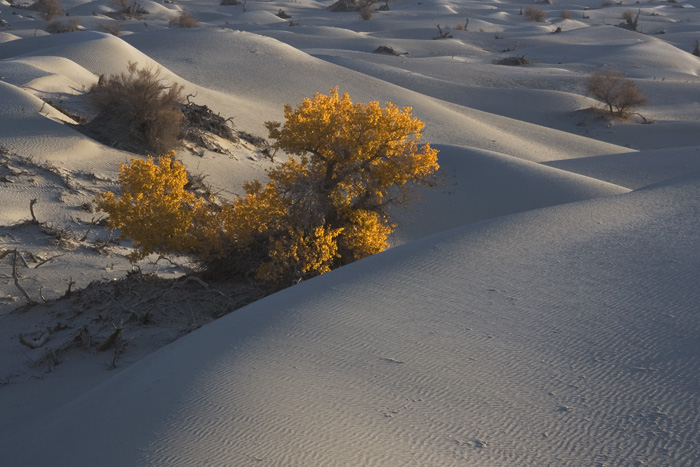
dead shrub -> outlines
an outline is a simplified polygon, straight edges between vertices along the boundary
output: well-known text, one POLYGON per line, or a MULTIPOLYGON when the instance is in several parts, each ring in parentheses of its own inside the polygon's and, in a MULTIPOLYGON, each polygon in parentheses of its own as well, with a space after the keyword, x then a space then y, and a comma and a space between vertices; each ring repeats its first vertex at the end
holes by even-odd
POLYGON ((66 22, 59 20, 54 20, 48 23, 46 27, 46 31, 52 34, 64 33, 69 32, 74 32, 80 30, 79 23, 77 19, 72 18, 66 22))
POLYGON ((164 154, 176 147, 180 139, 183 117, 179 105, 183 102, 182 87, 176 83, 166 84, 160 74, 160 70, 148 67, 138 68, 136 63, 129 63, 127 73, 100 78, 99 82, 91 87, 90 94, 93 102, 99 113, 95 119, 88 124, 88 132, 102 140, 109 139, 109 143, 126 148, 144 148, 156 154, 164 154))
POLYGON ((611 71, 595 73, 588 77, 585 83, 587 93, 598 99, 606 105, 611 115, 616 115, 620 117, 625 117, 631 108, 644 104, 648 102, 646 98, 632 80, 626 77, 618 71, 612 70, 611 71))
POLYGON ((191 13, 183 11, 179 15, 175 17, 170 19, 169 24, 170 27, 181 28, 196 28, 201 26, 199 22, 191 13))
POLYGON ((567 19, 567 20, 572 18, 572 13, 568 10, 562 10, 560 14, 560 17, 563 19, 567 19))
POLYGON ((641 9, 636 13, 632 10, 625 10, 621 15, 621 17, 625 22, 619 24, 618 26, 622 28, 627 29, 631 31, 638 32, 638 23, 639 17, 641 13, 641 9))
POLYGON ((112 5, 117 8, 117 12, 109 15, 109 16, 116 17, 122 19, 140 19, 144 15, 150 13, 139 4, 136 1, 130 2, 127 0, 111 0, 112 5))
POLYGON ((544 22, 546 18, 547 12, 543 10, 536 7, 530 6, 524 10, 524 15, 527 21, 536 22, 544 22))
POLYGON ((34 10, 40 12, 44 19, 51 21, 58 17, 66 15, 65 13, 59 1, 60 0, 39 0, 31 6, 30 5, 29 9, 34 10))
POLYGON ((117 37, 121 36, 122 32, 122 23, 118 21, 117 22, 108 24, 107 23, 103 23, 98 26, 104 31, 117 37))

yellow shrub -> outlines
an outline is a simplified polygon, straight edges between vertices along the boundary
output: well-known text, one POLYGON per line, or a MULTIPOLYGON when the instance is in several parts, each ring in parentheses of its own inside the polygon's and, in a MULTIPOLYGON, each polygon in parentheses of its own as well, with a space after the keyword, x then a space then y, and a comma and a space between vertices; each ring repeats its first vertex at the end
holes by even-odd
POLYGON ((109 226, 113 229, 122 229, 121 238, 131 238, 137 250, 130 257, 135 260, 141 259, 151 253, 164 253, 176 251, 191 251, 195 246, 196 240, 188 234, 196 211, 203 206, 203 202, 183 188, 187 182, 186 172, 182 164, 172 159, 173 153, 159 157, 157 165, 150 156, 146 161, 133 158, 129 164, 120 164, 119 180, 121 185, 118 197, 111 193, 101 193, 96 199, 97 207, 109 214, 109 226))
POLYGON ((120 169, 120 197, 104 192, 98 198, 98 207, 110 214, 110 227, 122 229, 122 237, 130 237, 138 249, 132 256, 137 260, 152 252, 186 251, 193 254, 211 273, 251 273, 260 280, 288 283, 327 272, 333 268, 382 251, 388 247, 387 239, 394 227, 387 216, 386 207, 393 202, 401 202, 407 185, 424 183, 438 168, 437 153, 428 143, 419 145, 423 123, 412 116, 410 107, 401 109, 388 102, 384 108, 376 102, 354 105, 347 94, 340 96, 337 89, 331 89, 329 95, 317 94, 294 109, 285 104, 285 123, 266 122, 270 137, 276 141, 275 147, 292 155, 289 159, 268 171, 269 182, 264 185, 257 181, 246 183, 244 197, 221 207, 203 201, 184 189, 187 182, 184 168, 169 155, 161 157, 156 166, 151 158, 145 161, 135 159, 120 169))

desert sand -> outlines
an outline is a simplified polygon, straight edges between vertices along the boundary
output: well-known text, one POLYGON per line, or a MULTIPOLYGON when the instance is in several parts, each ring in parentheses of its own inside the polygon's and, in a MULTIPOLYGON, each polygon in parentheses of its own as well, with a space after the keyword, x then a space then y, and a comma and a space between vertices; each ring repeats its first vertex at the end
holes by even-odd
MULTIPOLYGON (((125 20, 111 1, 62 0, 64 22, 75 20, 78 31, 50 34, 42 14, 26 4, 0 2, 0 459, 7 466, 331 466, 689 466, 700 465, 700 229, 700 59, 691 53, 700 37, 700 2, 693 0, 605 3, 595 0, 525 3, 514 1, 390 1, 377 3, 369 20, 356 11, 331 12, 332 1, 253 1, 233 5, 183 0, 129 4, 148 12, 125 20), (117 189, 118 163, 145 156, 96 141, 76 130, 77 117, 94 118, 87 90, 103 75, 123 72, 130 63, 160 68, 163 78, 180 84, 199 103, 232 120, 237 131, 266 138, 265 121, 283 119, 283 106, 337 86, 356 102, 379 101, 409 107, 426 125, 423 138, 439 150, 440 184, 395 213, 398 225, 389 250, 262 298, 244 284, 210 283, 183 276, 191 265, 187 257, 147 258, 134 266, 126 259, 131 244, 100 226, 90 203, 99 192, 117 189), (586 94, 584 81, 592 72, 618 70, 633 80, 649 101, 624 120, 606 118, 599 102, 586 94), (172 28, 168 22, 186 10, 201 23, 197 28, 172 28), (618 27, 626 10, 639 14, 637 31, 618 27), (534 6, 547 13, 543 22, 527 21, 521 11, 534 6), (119 346, 96 350, 119 327, 119 346), (507 57, 528 59, 518 67, 498 63, 507 57), (375 52, 383 46, 397 54, 375 52)), ((179 147, 176 157, 226 200, 243 194, 243 181, 262 178, 274 162, 243 140, 218 152, 197 147, 179 147)))

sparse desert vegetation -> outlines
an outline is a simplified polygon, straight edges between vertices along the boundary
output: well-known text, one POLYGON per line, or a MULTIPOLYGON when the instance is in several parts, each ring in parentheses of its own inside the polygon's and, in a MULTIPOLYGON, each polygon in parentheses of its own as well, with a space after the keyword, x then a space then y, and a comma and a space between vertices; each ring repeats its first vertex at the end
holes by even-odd
POLYGON ((172 27, 181 28, 196 28, 201 26, 198 20, 189 12, 182 11, 180 14, 170 20, 168 24, 172 27))
POLYGON ((541 9, 536 7, 530 6, 525 9, 524 12, 525 20, 533 22, 543 22, 546 20, 547 12, 541 9))

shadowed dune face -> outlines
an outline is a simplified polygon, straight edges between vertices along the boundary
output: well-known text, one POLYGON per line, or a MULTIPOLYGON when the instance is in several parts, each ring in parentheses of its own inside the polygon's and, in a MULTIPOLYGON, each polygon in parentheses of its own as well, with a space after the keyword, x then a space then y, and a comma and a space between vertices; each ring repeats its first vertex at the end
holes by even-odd
MULTIPOLYGON (((392 1, 364 20, 358 11, 332 12, 330 1, 140 2, 61 0, 61 7, 81 30, 53 35, 40 12, 0 0, 0 411, 0 452, 8 465, 99 466, 277 465, 694 465, 700 435, 697 419, 700 365, 697 228, 700 162, 700 59, 692 54, 700 28, 697 0, 602 5, 600 1, 536 5, 546 14, 542 22, 527 21, 522 11, 533 5, 515 1, 392 1), (337 86, 356 102, 380 101, 409 107, 426 125, 423 138, 439 150, 440 183, 394 213, 397 226, 390 250, 279 292, 204 326, 250 299, 251 283, 221 286, 183 277, 192 263, 185 257, 147 258, 135 265, 141 272, 158 274, 158 288, 122 280, 134 267, 126 258, 132 244, 99 227, 102 216, 90 204, 99 191, 116 190, 119 164, 144 155, 91 140, 72 125, 96 115, 87 91, 101 76, 124 72, 130 63, 158 68, 166 81, 182 85, 185 94, 259 140, 267 136, 264 122, 284 119, 283 106, 337 86), (585 80, 592 72, 619 70, 649 99, 625 120, 606 118, 603 104, 586 94, 585 80), (122 345, 103 352, 86 351, 109 336, 121 328, 122 345), (183 11, 195 17, 201 27, 184 29, 169 26, 183 11), (637 32, 617 26, 627 9, 639 14, 637 32), (10 313, 30 300, 42 303, 22 313, 10 313)), ((216 147, 191 144, 178 148, 177 157, 204 187, 228 202, 243 194, 244 180, 265 179, 265 171, 287 156, 277 153, 274 162, 251 142, 216 147)))

